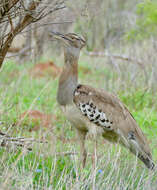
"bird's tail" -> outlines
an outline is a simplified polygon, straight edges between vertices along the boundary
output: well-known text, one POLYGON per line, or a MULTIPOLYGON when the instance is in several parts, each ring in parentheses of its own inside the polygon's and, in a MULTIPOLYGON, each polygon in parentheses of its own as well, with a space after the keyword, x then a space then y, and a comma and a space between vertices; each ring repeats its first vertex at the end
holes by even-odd
POLYGON ((141 154, 139 152, 138 157, 143 163, 144 163, 147 168, 153 170, 155 166, 154 162, 152 160, 151 156, 147 156, 145 157, 141 154))
POLYGON ((151 150, 150 149, 149 144, 146 137, 145 136, 141 129, 137 124, 133 117, 129 116, 131 117, 127 117, 126 122, 121 123, 121 130, 118 131, 118 135, 119 134, 121 138, 120 137, 121 144, 122 144, 127 148, 143 162, 147 168, 152 169, 153 169, 155 165, 152 160, 151 150))
POLYGON ((151 151, 147 151, 148 149, 148 145, 145 146, 147 146, 146 148, 140 145, 141 144, 134 140, 129 140, 130 142, 129 141, 130 146, 129 148, 131 152, 137 156, 145 165, 146 167, 150 169, 154 169, 155 165, 152 159, 151 151))

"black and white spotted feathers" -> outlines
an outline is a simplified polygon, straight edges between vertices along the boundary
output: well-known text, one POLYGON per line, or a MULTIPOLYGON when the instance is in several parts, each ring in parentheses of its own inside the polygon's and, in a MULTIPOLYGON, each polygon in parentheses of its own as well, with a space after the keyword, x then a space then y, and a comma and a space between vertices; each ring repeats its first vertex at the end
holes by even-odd
POLYGON ((106 114, 101 111, 103 110, 98 109, 92 102, 88 103, 90 102, 86 103, 79 103, 79 108, 84 116, 88 117, 89 120, 99 126, 101 126, 106 130, 112 130, 111 125, 112 127, 113 122, 112 121, 108 121, 110 120, 106 117, 106 114))
POLYGON ((84 116, 88 118, 90 121, 91 122, 99 126, 103 127, 103 129, 111 131, 112 129, 113 131, 112 124, 113 126, 113 121, 110 121, 109 118, 107 118, 106 114, 100 109, 97 107, 93 100, 92 102, 93 91, 92 91, 85 89, 80 89, 85 86, 80 85, 79 84, 74 92, 74 101, 84 116))

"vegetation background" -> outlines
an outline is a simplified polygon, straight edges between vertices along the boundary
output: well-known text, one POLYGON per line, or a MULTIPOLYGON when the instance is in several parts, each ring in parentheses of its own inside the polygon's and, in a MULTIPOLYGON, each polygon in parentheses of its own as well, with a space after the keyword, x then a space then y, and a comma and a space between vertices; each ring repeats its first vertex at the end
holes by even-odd
MULTIPOLYGON (((74 32, 84 36, 87 41, 87 45, 81 52, 79 63, 79 78, 80 82, 91 85, 97 88, 102 88, 116 94, 129 109, 148 138, 152 151, 154 161, 156 164, 157 156, 157 76, 157 64, 156 60, 157 44, 157 4, 156 0, 134 0, 130 1, 120 0, 91 0, 45 1, 27 1, 13 0, 14 4, 10 4, 9 0, 3 0, 0 4, 0 64, 1 68, 0 75, 0 131, 15 137, 22 137, 45 141, 48 143, 28 143, 34 149, 28 152, 26 148, 4 147, 0 148, 0 189, 5 190, 25 190, 78 189, 87 190, 91 189, 122 190, 157 190, 157 171, 150 172, 144 165, 126 150, 120 146, 111 144, 99 137, 98 142, 98 159, 96 167, 96 172, 93 172, 92 163, 92 151, 93 143, 91 139, 87 137, 88 160, 85 168, 80 170, 79 155, 79 148, 75 134, 69 123, 64 117, 59 108, 56 101, 56 94, 59 75, 64 61, 63 48, 58 42, 52 40, 49 35, 49 31, 57 31, 65 33, 70 32, 74 32)), ((0 138, 2 143, 4 138, 0 138)))

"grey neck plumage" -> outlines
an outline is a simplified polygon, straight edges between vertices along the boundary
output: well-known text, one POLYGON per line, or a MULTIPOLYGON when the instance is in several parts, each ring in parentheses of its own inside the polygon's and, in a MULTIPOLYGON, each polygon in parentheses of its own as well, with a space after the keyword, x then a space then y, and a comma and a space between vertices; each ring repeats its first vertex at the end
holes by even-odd
POLYGON ((57 96, 57 100, 59 104, 64 106, 72 103, 73 101, 73 97, 74 91, 76 88, 78 84, 78 74, 77 72, 78 62, 80 50, 73 47, 66 47, 64 51, 64 58, 65 62, 62 73, 59 80, 59 84, 57 96))

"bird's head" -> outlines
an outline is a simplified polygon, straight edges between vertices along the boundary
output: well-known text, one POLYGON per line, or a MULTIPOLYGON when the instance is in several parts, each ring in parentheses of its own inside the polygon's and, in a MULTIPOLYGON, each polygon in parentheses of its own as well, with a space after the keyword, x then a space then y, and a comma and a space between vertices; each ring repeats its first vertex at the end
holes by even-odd
POLYGON ((78 35, 74 33, 63 34, 56 32, 51 32, 52 37, 58 40, 62 41, 66 48, 67 47, 73 47, 78 49, 82 49, 86 44, 86 42, 84 38, 79 36, 80 35, 78 35))

